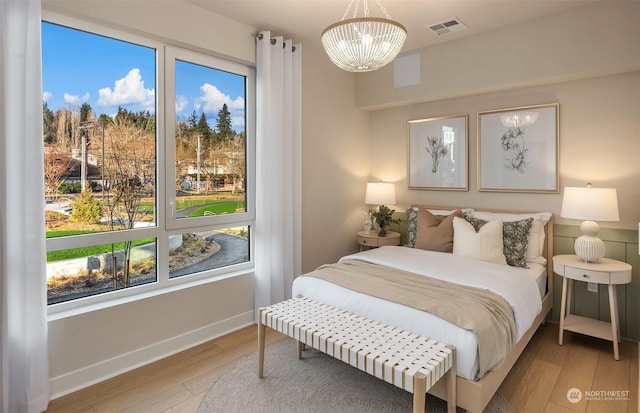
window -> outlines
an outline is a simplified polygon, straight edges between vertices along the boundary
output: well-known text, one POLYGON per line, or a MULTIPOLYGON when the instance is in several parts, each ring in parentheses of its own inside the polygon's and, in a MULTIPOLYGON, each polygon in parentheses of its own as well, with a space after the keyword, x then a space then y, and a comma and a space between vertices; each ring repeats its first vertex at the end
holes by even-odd
POLYGON ((45 193, 47 240, 47 289, 49 305, 73 302, 80 298, 92 302, 159 289, 173 288, 176 284, 213 277, 247 267, 251 262, 251 255, 253 144, 251 124, 253 71, 246 66, 77 22, 59 24, 43 20, 42 33, 45 193))
MULTIPOLYGON (((172 170, 167 169, 167 181, 175 184, 169 196, 167 227, 174 229, 188 229, 196 224, 205 231, 196 233, 213 248, 220 248, 224 245, 235 245, 207 260, 212 266, 249 261, 249 228, 226 225, 249 218, 247 210, 247 167, 249 163, 246 127, 247 108, 248 76, 238 71, 235 64, 211 57, 176 48, 166 48, 166 59, 168 63, 167 77, 173 80, 167 88, 167 100, 174 103, 167 108, 167 140, 172 142, 171 150, 167 149, 167 163, 175 166, 172 170), (215 231, 210 231, 207 226, 216 223, 223 225, 215 231), (187 96, 198 96, 192 100, 187 96), (193 100, 193 105, 185 104, 193 100)), ((178 259, 170 255, 170 278, 187 275, 197 271, 198 266, 193 266, 185 270, 173 268, 178 259)), ((188 233, 181 233, 183 243, 192 240, 188 233)))

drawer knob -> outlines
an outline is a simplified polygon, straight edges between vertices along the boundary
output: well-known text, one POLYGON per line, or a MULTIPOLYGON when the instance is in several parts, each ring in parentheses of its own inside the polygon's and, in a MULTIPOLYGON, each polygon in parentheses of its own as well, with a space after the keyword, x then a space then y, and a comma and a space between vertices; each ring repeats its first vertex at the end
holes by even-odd
POLYGON ((589 277, 587 274, 583 274, 584 279, 585 278, 589 278, 589 277))

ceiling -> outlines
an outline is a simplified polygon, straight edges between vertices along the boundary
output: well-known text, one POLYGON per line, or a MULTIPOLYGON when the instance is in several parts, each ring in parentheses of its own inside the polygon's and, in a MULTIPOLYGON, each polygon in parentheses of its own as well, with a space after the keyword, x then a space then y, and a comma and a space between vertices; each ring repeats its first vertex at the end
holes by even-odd
MULTIPOLYGON (((389 15, 407 28, 408 38, 401 52, 404 53, 439 43, 538 18, 588 4, 595 0, 424 0, 386 0, 382 4, 389 15), (457 19, 467 26, 466 30, 445 34, 439 36, 428 28, 434 24, 457 19)), ((320 36, 325 27, 342 19, 350 0, 184 0, 211 11, 263 30, 270 30, 273 35, 279 35, 293 39, 294 43, 310 44, 309 42, 320 44, 320 36)), ((385 17, 375 0, 368 1, 369 15, 372 17, 385 17)), ((363 0, 361 0, 357 17, 363 17, 363 0)), ((346 17, 353 18, 353 8, 346 17)))

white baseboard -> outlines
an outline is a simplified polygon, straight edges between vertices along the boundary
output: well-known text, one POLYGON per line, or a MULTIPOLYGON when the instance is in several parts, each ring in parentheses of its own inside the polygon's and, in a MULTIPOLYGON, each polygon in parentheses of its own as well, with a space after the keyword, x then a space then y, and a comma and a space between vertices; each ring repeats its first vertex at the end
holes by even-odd
POLYGON ((83 368, 49 379, 51 399, 55 399, 142 366, 177 353, 244 327, 254 323, 254 312, 250 311, 239 315, 153 344, 83 368))

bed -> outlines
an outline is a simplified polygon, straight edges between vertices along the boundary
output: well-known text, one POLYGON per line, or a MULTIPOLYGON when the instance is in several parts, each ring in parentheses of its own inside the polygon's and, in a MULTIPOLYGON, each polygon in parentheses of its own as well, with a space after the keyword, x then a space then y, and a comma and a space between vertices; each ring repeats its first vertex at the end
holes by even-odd
MULTIPOLYGON (((482 412, 539 326, 552 308, 552 264, 549 253, 553 251, 553 219, 550 213, 505 212, 465 208, 449 208, 415 205, 407 210, 408 232, 408 245, 383 247, 345 256, 335 263, 323 267, 295 279, 292 292, 293 296, 301 296, 455 346, 457 355, 457 405, 471 412, 482 412), (472 302, 475 298, 466 297, 467 290, 491 291, 491 299, 508 308, 512 321, 505 321, 505 347, 502 352, 486 350, 494 347, 497 334, 488 334, 462 327, 457 313, 452 316, 446 311, 438 313, 440 307, 453 306, 459 309, 468 305, 453 303, 454 296, 464 297, 462 302, 472 302), (431 295, 423 301, 429 304, 413 306, 422 293, 418 288, 402 286, 396 291, 388 283, 376 287, 378 280, 368 282, 372 273, 386 276, 386 282, 405 284, 405 276, 412 283, 427 277, 429 283, 421 290, 431 295), (442 291, 447 297, 443 303, 437 304, 434 291, 442 291), (414 297, 410 304, 396 298, 404 292, 414 297), (492 244, 497 238, 498 231, 503 242, 498 246, 492 244), (503 252, 502 257, 492 256, 499 247, 503 252)), ((438 397, 446 399, 446 388, 441 383, 429 391, 438 397)))

